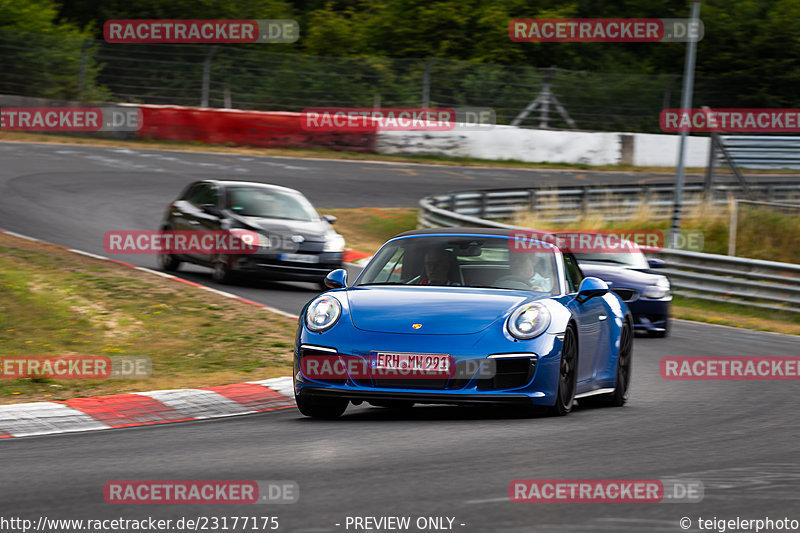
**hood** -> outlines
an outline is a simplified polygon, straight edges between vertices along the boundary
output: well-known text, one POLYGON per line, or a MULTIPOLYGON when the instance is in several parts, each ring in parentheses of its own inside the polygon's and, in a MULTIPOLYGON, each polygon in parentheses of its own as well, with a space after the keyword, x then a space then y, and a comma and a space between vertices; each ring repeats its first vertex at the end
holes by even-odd
POLYGON ((326 234, 329 230, 329 225, 325 222, 320 220, 316 221, 304 221, 257 217, 236 216, 236 218, 249 229, 256 231, 263 231, 271 234, 288 235, 302 235, 305 240, 311 242, 324 242, 326 234))
POLYGON ((523 302, 536 299, 526 292, 489 289, 474 289, 459 287, 354 287, 347 291, 351 318, 355 327, 362 330, 387 333, 426 334, 471 334, 481 331, 505 316, 523 302), (420 329, 413 329, 412 324, 421 324, 420 329))
POLYGON ((579 265, 581 270, 585 276, 593 276, 612 283, 611 288, 625 287, 634 288, 655 285, 658 279, 666 277, 659 274, 655 274, 621 266, 615 266, 603 264, 589 263, 580 263, 579 265))

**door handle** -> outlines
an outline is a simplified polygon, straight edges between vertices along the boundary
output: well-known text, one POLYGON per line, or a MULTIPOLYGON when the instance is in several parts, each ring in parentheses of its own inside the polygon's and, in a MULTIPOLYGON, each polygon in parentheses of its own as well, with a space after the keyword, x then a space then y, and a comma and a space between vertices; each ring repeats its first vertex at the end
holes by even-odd
POLYGON ((598 317, 600 321, 606 320, 607 318, 607 316, 605 315, 599 315, 599 317, 598 317))
POLYGON ((199 225, 201 223, 195 220, 188 220, 189 224, 195 225, 199 225))

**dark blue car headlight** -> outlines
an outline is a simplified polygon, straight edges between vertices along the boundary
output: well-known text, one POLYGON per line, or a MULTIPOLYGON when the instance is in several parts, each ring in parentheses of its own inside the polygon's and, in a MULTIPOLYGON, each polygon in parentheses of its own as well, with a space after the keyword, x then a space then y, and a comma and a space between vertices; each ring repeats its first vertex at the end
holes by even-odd
POLYGON ((512 313, 507 322, 507 328, 509 332, 513 337, 524 340, 535 338, 540 335, 549 327, 551 318, 550 312, 545 306, 540 303, 532 303, 521 306, 512 313))
POLYGON ((648 286, 643 290, 642 295, 647 298, 654 299, 661 299, 670 295, 670 285, 667 277, 663 277, 658 279, 655 285, 648 286))
POLYGON ((341 315, 342 309, 341 303, 335 297, 328 295, 324 295, 313 300, 306 310, 305 319, 305 323, 308 329, 315 332, 321 332, 327 330, 335 324, 341 315))

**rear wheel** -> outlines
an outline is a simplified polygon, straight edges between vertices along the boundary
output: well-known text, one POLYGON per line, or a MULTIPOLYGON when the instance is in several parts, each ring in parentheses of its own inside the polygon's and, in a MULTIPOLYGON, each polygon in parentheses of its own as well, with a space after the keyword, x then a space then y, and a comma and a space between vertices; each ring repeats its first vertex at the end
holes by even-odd
POLYGON ((308 417, 324 419, 334 419, 340 417, 346 409, 349 403, 347 399, 333 398, 312 398, 305 396, 296 396, 296 403, 299 410, 302 414, 308 417))
POLYGON ((580 401, 593 405, 601 405, 617 407, 623 406, 628 399, 631 380, 632 359, 633 345, 633 336, 631 328, 626 320, 620 334, 620 345, 616 370, 616 383, 614 391, 608 394, 595 396, 580 401))
POLYGON ((550 410, 551 414, 555 416, 565 416, 571 412, 574 401, 577 379, 577 370, 578 350, 576 334, 573 327, 569 326, 565 332, 562 348, 557 392, 555 405, 550 410))

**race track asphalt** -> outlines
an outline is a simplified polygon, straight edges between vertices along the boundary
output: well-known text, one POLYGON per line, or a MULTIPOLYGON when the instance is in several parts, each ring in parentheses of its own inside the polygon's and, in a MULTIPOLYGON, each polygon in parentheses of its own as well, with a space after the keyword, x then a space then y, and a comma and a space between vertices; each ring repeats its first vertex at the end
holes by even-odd
MULTIPOLYGON (((295 409, 226 419, 76 434, 0 440, 0 517, 51 518, 172 518, 206 516, 279 516, 281 531, 312 532, 345 531, 346 516, 455 516, 455 532, 620 532, 683 531, 677 522, 684 516, 692 520, 690 531, 699 531, 697 518, 800 518, 800 464, 798 460, 797 381, 664 381, 659 374, 659 361, 664 356, 800 355, 800 340, 796 337, 678 321, 669 339, 636 338, 632 400, 623 408, 579 408, 566 418, 528 417, 496 410, 431 406, 399 411, 352 405, 340 421, 305 420, 295 409), (294 480, 301 486, 299 503, 288 505, 108 505, 102 496, 105 482, 131 479, 211 479, 294 480), (510 503, 507 490, 512 479, 678 479, 703 481, 706 493, 701 503, 510 503)), ((109 229, 154 229, 165 205, 191 180, 214 177, 267 181, 299 188, 319 207, 414 206, 421 196, 461 188, 648 179, 641 174, 597 175, 586 172, 456 169, 415 166, 92 148, 70 146, 0 143, 0 228, 102 254, 102 234, 109 229)), ((316 293, 309 284, 265 284, 233 288, 240 295, 293 312, 316 293)), ((127 261, 153 267, 152 258, 142 257, 127 261)), ((199 271, 187 277, 208 282, 208 276, 199 271)))

